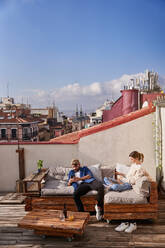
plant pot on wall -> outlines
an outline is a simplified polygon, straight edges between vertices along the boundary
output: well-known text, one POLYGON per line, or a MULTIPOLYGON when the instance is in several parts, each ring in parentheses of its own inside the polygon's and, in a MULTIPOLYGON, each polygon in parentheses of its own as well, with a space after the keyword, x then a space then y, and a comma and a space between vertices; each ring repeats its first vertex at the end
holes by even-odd
POLYGON ((38 173, 40 173, 43 167, 43 160, 38 160, 37 163, 38 173))

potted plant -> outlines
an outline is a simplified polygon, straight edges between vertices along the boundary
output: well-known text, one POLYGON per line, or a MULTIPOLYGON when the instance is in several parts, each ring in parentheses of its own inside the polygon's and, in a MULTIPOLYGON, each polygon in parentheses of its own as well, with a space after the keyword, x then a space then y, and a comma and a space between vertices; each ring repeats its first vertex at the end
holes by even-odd
POLYGON ((39 174, 43 166, 43 160, 38 160, 37 163, 38 172, 39 174))

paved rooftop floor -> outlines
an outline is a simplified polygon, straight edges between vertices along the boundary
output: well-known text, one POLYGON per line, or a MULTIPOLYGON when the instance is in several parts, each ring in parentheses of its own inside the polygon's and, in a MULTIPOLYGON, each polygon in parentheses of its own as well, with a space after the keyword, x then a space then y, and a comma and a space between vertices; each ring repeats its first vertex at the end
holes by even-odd
POLYGON ((131 247, 165 247, 165 198, 160 200, 159 201, 159 207, 158 220, 154 222, 150 221, 141 221, 137 222, 138 228, 136 231, 131 234, 129 234, 122 232, 118 233, 113 229, 121 222, 117 221, 114 221, 109 224, 105 222, 98 222, 95 217, 96 216, 91 216, 90 220, 86 228, 83 236, 74 240, 71 242, 69 242, 64 238, 47 237, 46 239, 34 234, 33 230, 27 230, 16 227, 18 222, 26 213, 24 210, 24 204, 9 205, 0 205, 0 247, 23 248, 30 248, 28 247, 39 248, 43 247, 46 248, 51 248, 55 247, 60 248, 64 247, 95 248, 109 248, 118 247, 122 248, 131 247))

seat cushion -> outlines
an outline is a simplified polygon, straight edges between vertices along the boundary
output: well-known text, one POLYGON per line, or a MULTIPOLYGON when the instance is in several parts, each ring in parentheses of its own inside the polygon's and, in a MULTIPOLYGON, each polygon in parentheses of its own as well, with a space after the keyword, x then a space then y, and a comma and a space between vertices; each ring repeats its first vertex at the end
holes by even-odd
POLYGON ((104 202, 105 204, 109 203, 118 204, 146 204, 148 199, 141 194, 137 194, 133 189, 131 190, 120 192, 109 191, 109 192, 105 194, 104 198, 104 202))
MULTIPOLYGON (((50 196, 57 195, 66 196, 70 195, 73 196, 74 190, 75 189, 71 186, 67 186, 63 187, 59 187, 58 189, 58 187, 54 189, 50 189, 44 188, 41 190, 41 195, 44 196, 50 196)), ((96 195, 97 193, 97 191, 93 191, 95 190, 89 192, 85 195, 96 195)))
MULTIPOLYGON (((49 177, 49 180, 46 180, 44 187, 41 190, 41 195, 45 195, 43 196, 50 195, 73 195, 74 191, 74 188, 71 186, 67 186, 67 182, 64 180, 59 180, 52 178, 49 177)), ((93 191, 95 190, 89 192, 85 195, 96 195, 97 193, 97 191, 93 191)))

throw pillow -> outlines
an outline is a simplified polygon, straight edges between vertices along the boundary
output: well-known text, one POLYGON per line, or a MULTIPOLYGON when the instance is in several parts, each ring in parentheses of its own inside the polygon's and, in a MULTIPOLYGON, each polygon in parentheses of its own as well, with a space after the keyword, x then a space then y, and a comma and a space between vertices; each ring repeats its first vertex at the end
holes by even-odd
POLYGON ((50 168, 48 173, 50 177, 55 179, 58 180, 62 180, 67 181, 69 170, 70 172, 71 168, 61 167, 63 166, 56 166, 58 167, 50 168))
POLYGON ((102 166, 101 169, 102 174, 102 178, 107 177, 114 177, 115 172, 115 168, 106 166, 102 166))
POLYGON ((96 165, 92 165, 88 167, 91 171, 95 179, 99 181, 102 181, 102 175, 101 171, 100 164, 94 164, 96 165))
POLYGON ((126 165, 118 163, 116 165, 116 171, 121 172, 119 173, 124 173, 126 175, 130 169, 130 167, 126 165))
POLYGON ((136 182, 133 186, 134 191, 138 194, 142 194, 143 196, 148 197, 150 193, 150 183, 147 177, 145 176, 142 177, 136 180, 136 182))

